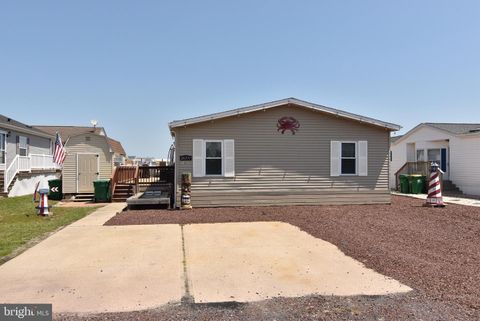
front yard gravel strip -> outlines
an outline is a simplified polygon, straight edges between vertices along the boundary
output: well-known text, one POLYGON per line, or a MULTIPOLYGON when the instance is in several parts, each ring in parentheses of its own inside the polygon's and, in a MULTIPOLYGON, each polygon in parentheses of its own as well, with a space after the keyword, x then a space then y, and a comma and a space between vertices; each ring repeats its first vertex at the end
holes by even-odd
MULTIPOLYGON (((333 297, 315 296, 299 298, 277 298, 265 301, 234 305, 173 305, 146 311, 88 316, 94 320, 121 320, 126 318, 132 320, 236 320, 240 319, 257 320, 467 320, 480 319, 480 208, 456 205, 450 205, 445 208, 428 208, 422 207, 424 201, 407 197, 393 196, 391 205, 302 206, 221 208, 207 208, 184 211, 154 210, 122 212, 111 219, 104 225, 221 223, 228 222, 270 221, 286 222, 296 226, 316 237, 335 244, 346 254, 362 262, 369 268, 400 281, 415 290, 407 294, 376 297, 333 297)), ((62 316, 63 320, 69 320, 69 316, 62 316)))

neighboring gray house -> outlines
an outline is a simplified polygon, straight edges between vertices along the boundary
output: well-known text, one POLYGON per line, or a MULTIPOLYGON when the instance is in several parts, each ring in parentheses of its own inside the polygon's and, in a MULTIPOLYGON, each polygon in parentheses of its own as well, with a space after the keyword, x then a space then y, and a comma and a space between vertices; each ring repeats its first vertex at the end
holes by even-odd
POLYGON ((389 179, 389 144, 390 132, 399 130, 401 126, 292 98, 281 100, 199 117, 170 122, 169 127, 175 142, 175 181, 176 206, 180 205, 180 195, 181 173, 192 172, 192 205, 198 207, 219 206, 307 204, 365 204, 390 202, 389 179))
POLYGON ((57 166, 53 162, 53 145, 55 137, 49 134, 17 121, 5 116, 0 115, 0 195, 7 196, 16 196, 29 194, 33 193, 36 183, 42 179, 50 179, 55 178, 57 166))

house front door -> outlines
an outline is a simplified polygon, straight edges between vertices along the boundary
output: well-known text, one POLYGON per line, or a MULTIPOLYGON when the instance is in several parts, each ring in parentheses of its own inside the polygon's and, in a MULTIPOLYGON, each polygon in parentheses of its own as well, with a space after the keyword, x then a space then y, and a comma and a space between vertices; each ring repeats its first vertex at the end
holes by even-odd
POLYGON ((77 180, 77 193, 93 193, 94 189, 93 182, 98 179, 99 173, 99 154, 77 154, 77 171, 78 175, 77 180))
POLYGON ((443 179, 448 180, 449 178, 448 160, 447 149, 445 148, 440 148, 436 149, 428 149, 427 151, 428 161, 431 162, 435 162, 439 165, 441 170, 444 172, 443 177, 443 179))

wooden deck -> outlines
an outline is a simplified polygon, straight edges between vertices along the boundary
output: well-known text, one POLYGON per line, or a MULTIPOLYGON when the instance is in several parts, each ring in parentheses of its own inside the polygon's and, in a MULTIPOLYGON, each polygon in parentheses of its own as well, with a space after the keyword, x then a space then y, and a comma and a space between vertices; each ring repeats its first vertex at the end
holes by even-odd
POLYGON ((129 209, 134 207, 145 206, 149 206, 166 205, 169 209, 171 205, 171 195, 169 191, 147 191, 141 192, 133 196, 129 197, 126 201, 129 209))
POLYGON ((112 201, 115 202, 123 202, 132 197, 146 191, 152 192, 159 191, 168 193, 169 199, 173 192, 174 176, 174 166, 156 166, 152 167, 148 166, 120 166, 116 168, 112 177, 111 189, 112 201))

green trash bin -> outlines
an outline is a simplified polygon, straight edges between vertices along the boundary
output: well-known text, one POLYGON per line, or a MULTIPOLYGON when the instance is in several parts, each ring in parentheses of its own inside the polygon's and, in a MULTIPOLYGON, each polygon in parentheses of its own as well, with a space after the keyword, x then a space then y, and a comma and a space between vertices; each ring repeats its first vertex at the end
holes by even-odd
POLYGON ((110 200, 110 180, 97 180, 93 182, 94 186, 94 190, 95 202, 109 202, 110 200))
POLYGON ((419 194, 423 192, 425 188, 425 176, 418 174, 414 174, 409 176, 410 188, 410 192, 413 194, 419 194))
POLYGON ((428 192, 428 183, 427 176, 422 175, 423 185, 422 192, 423 194, 427 194, 428 192))
POLYGON ((400 192, 403 193, 410 193, 409 180, 409 176, 405 174, 402 174, 399 176, 400 180, 400 192))
POLYGON ((49 187, 49 193, 48 195, 49 199, 54 200, 62 200, 63 198, 62 185, 62 180, 60 179, 53 179, 48 181, 49 187))

